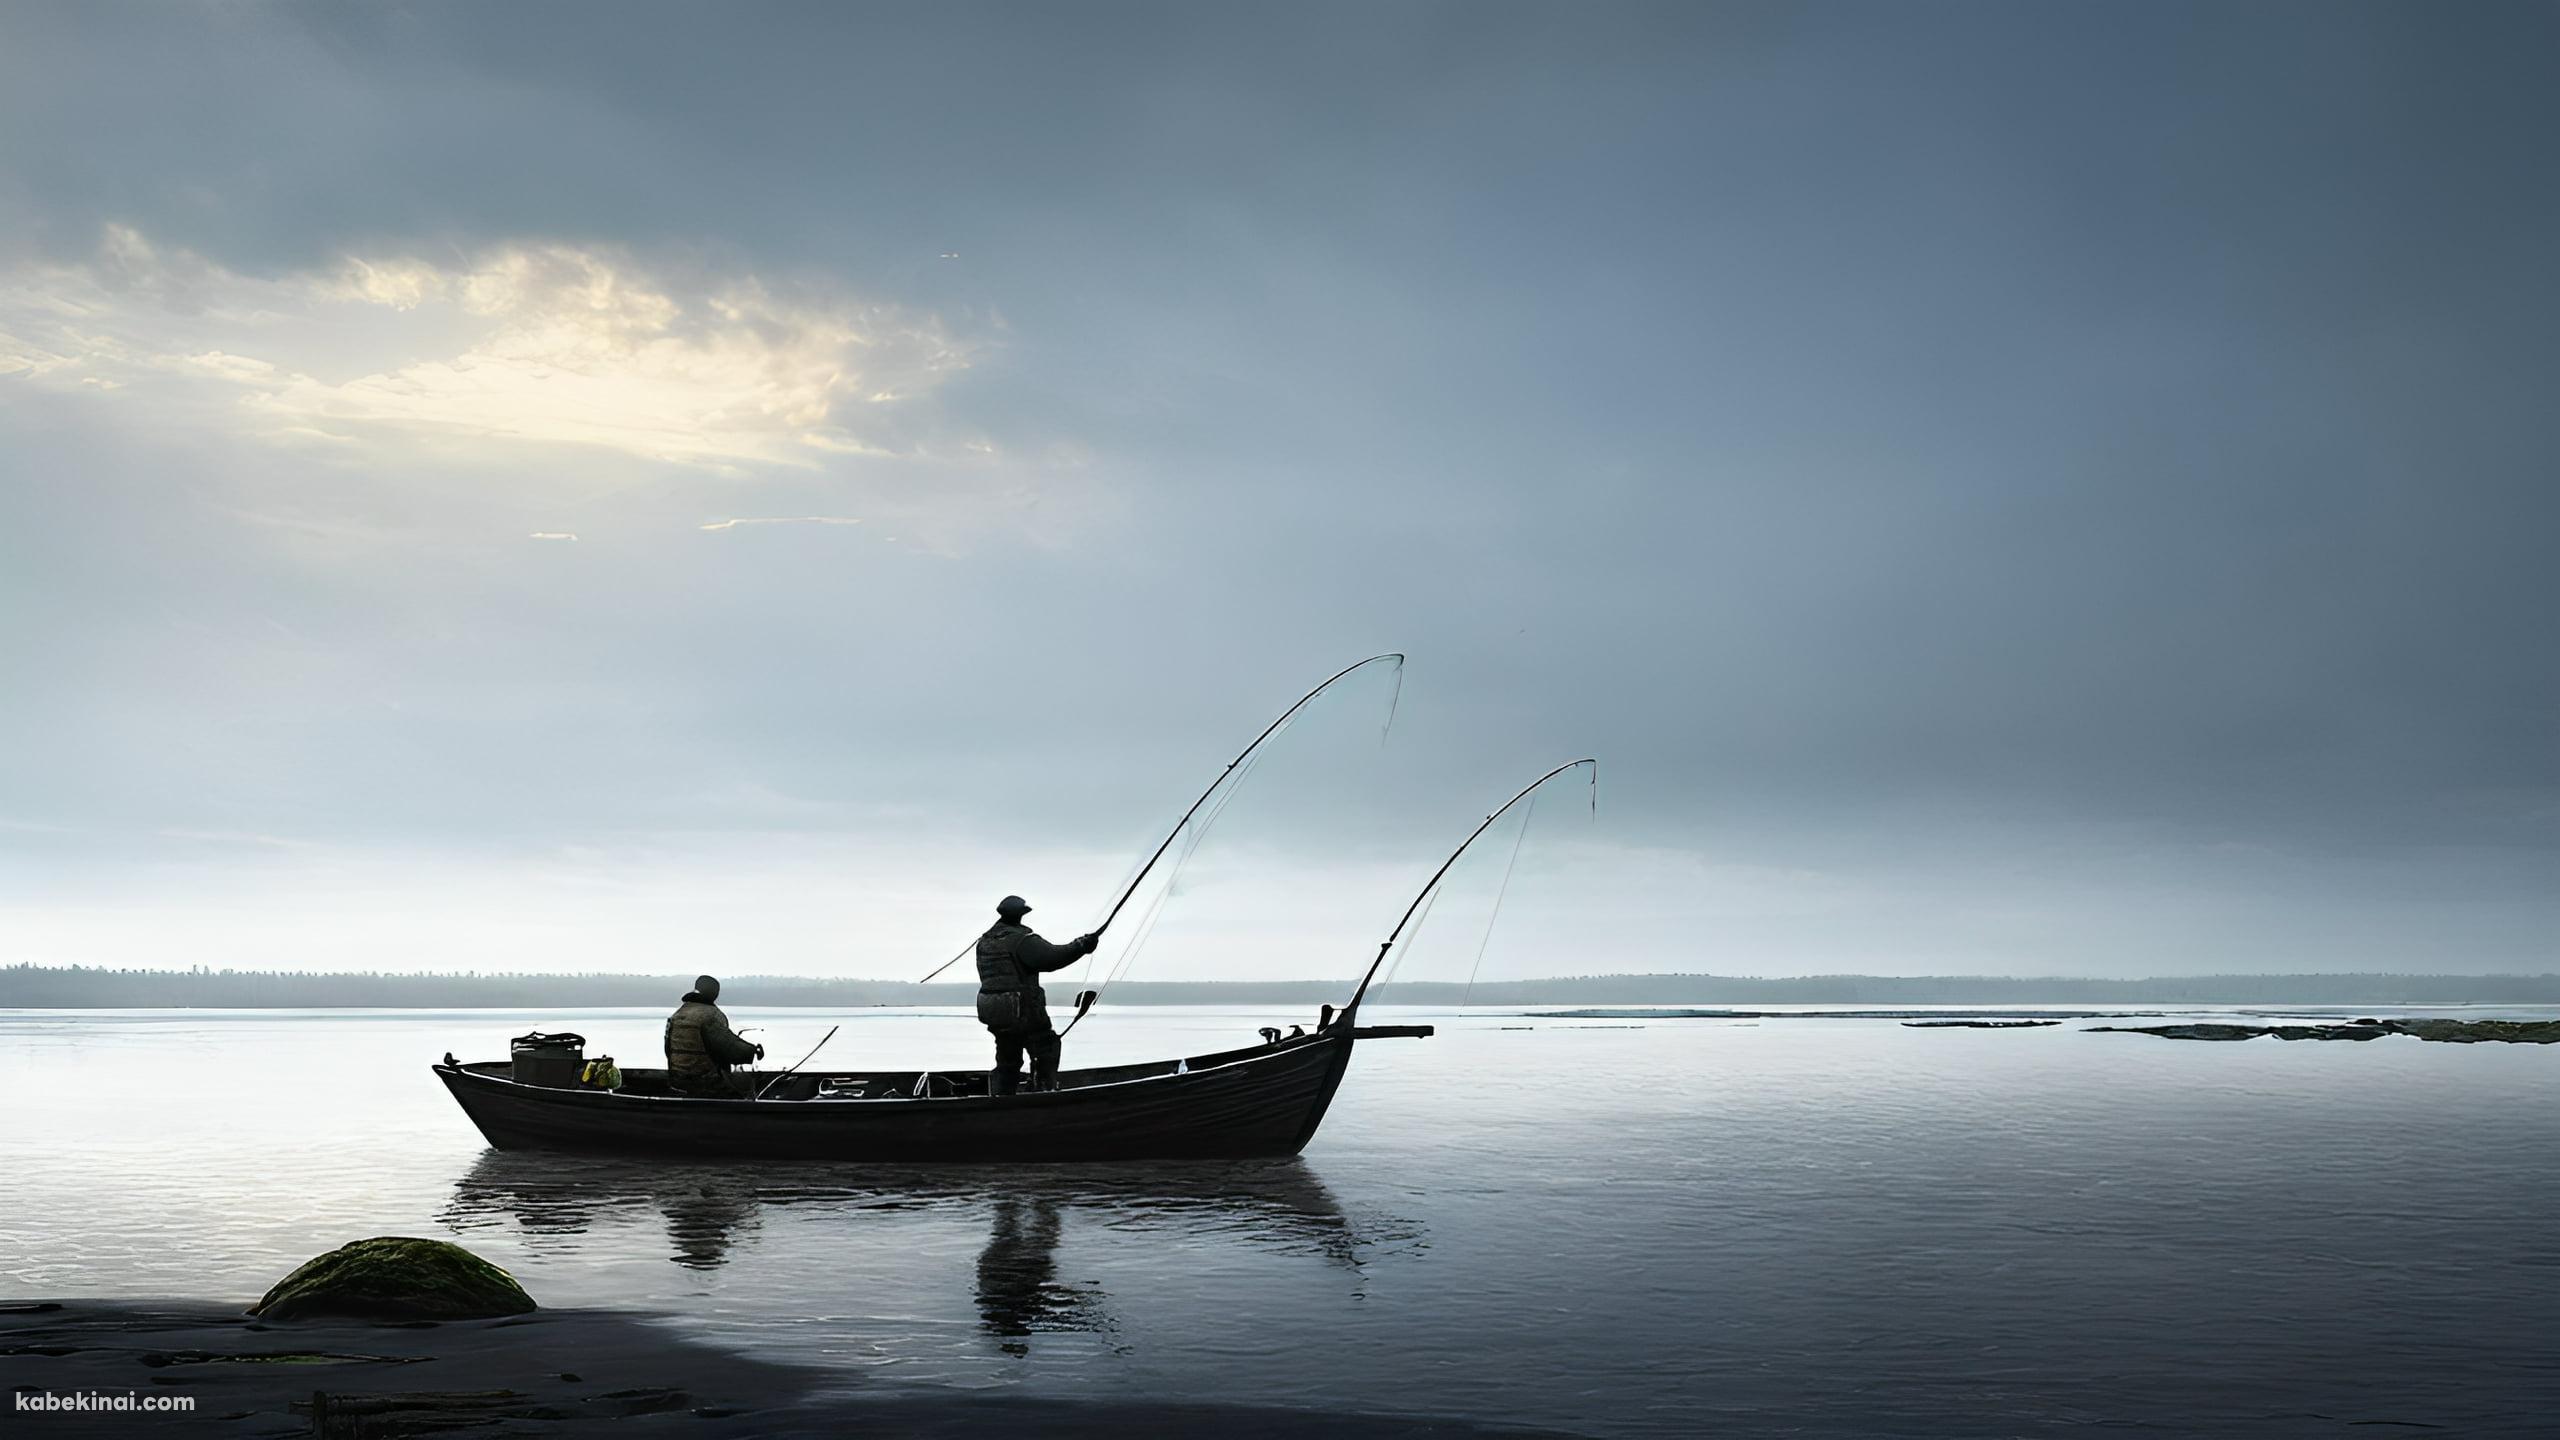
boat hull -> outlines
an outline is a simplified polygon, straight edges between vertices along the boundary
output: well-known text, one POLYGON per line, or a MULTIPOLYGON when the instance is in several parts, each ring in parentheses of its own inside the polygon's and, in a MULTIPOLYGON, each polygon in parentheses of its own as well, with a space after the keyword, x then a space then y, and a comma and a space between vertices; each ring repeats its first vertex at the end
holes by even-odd
POLYGON ((1297 1154, 1318 1128, 1347 1067, 1355 1038, 1347 1027, 1251 1050, 1151 1066, 1067 1073, 1059 1090, 999 1097, 964 1095, 933 1098, 725 1100, 553 1088, 515 1083, 502 1064, 437 1064, 434 1071, 491 1145, 501 1150, 542 1150, 689 1158, 711 1157, 938 1163, 1256 1158, 1297 1154))

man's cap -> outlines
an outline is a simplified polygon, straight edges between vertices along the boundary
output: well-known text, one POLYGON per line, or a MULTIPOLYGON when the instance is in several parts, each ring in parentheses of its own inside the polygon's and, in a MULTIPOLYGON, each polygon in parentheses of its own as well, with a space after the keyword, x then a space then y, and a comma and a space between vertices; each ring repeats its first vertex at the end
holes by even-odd
POLYGON ((1027 901, 1017 895, 1007 895, 997 903, 996 910, 999 915, 1019 915, 1029 913, 1032 908, 1027 901))
POLYGON ((698 975, 694 984, 694 990, 708 998, 716 996, 720 988, 720 983, 715 977, 708 975, 698 975))

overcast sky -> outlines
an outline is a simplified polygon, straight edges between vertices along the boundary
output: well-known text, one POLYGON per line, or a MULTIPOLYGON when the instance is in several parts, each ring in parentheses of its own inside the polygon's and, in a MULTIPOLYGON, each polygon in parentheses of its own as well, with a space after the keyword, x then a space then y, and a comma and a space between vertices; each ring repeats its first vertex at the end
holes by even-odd
MULTIPOLYGON (((1350 974, 1470 823, 1551 763, 1599 755, 1600 788, 1546 791, 1482 963, 1488 977, 1627 971, 2142 974, 2230 970, 2560 969, 2560 301, 2550 5, 685 5, 113 6, 19 2, 0 9, 0 961, 918 975, 1021 890, 1051 934, 1075 933, 1228 757, 1306 686, 1367 653, 1410 652, 1383 747, 1393 677, 1370 671, 1284 735, 1199 852, 1132 973, 1159 979, 1350 974)), ((1406 973, 1466 974, 1514 836, 1478 846, 1406 973)))

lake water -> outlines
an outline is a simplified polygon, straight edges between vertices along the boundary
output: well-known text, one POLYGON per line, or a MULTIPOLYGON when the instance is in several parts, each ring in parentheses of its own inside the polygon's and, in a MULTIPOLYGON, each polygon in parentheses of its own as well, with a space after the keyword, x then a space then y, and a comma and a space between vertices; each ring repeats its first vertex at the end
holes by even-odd
MULTIPOLYGON (((2432 1424, 2462 1435, 2548 1432, 2560 1400, 2560 1048, 2415 1042, 2203 1044, 2058 1028, 1910 1030, 1890 1019, 1544 1020, 1480 1009, 1368 1015, 1440 1025, 1437 1039, 1364 1044, 1317 1140, 1285 1164, 934 1169, 587 1161, 489 1152, 425 1067, 444 1052, 489 1059, 527 1029, 575 1029, 630 1063, 654 1063, 660 1012, 0 1012, 8 1197, 0 1216, 0 1289, 13 1298, 162 1295, 247 1301, 309 1255, 370 1233, 445 1236, 507 1266, 546 1304, 648 1307, 704 1339, 826 1369, 847 1387, 1010 1387, 1019 1394, 1213 1400, 1495 1420, 1600 1435, 2373 1435, 2375 1423, 2432 1424)), ((984 1034, 959 1011, 734 1010, 782 1058, 843 1022, 824 1058, 836 1067, 983 1066, 984 1034)), ((1099 1012, 1069 1041, 1071 1066, 1245 1044, 1274 1011, 1118 1008, 1099 1012)))

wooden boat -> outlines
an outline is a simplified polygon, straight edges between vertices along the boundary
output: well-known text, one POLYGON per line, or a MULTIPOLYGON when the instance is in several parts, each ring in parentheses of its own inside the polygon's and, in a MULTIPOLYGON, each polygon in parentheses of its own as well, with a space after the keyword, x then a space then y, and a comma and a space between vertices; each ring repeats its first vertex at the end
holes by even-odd
MULTIPOLYGON (((1501 816, 1557 776, 1597 762, 1585 758, 1552 769, 1483 819, 1414 896, 1339 1014, 1326 1005, 1313 1032, 1267 1032, 1263 1045, 1165 1061, 1063 1072, 1052 1091, 990 1095, 987 1071, 782 1074, 743 1099, 699 1098, 670 1093, 663 1070, 625 1070, 619 1091, 580 1088, 563 1076, 529 1068, 527 1077, 553 1083, 519 1083, 514 1060, 460 1064, 448 1053, 434 1071, 494 1148, 613 1152, 673 1159, 716 1156, 879 1162, 1043 1162, 1284 1157, 1303 1150, 1320 1125, 1360 1039, 1430 1036, 1431 1026, 1360 1027, 1355 1018, 1373 980, 1425 900, 1461 857, 1501 816)), ((1366 666, 1404 658, 1392 653, 1362 660, 1309 691, 1260 734, 1198 798, 1135 876, 1095 932, 1106 930, 1198 812, 1294 714, 1329 686, 1366 666)), ((1089 990, 1078 997, 1078 1020, 1095 999, 1089 990)))
POLYGON ((502 1150, 561 1150, 685 1158, 711 1156, 850 1161, 1025 1162, 1276 1157, 1296 1154, 1315 1136, 1359 1040, 1432 1035, 1431 1026, 1359 1026, 1348 1010, 1313 1031, 1246 1048, 1165 1061, 1061 1072, 1056 1090, 991 1097, 985 1072, 814 1072, 779 1076, 759 1099, 709 1099, 668 1094, 664 1070, 626 1069, 621 1091, 518 1083, 510 1061, 459 1063, 448 1054, 433 1070, 491 1145, 502 1150))

